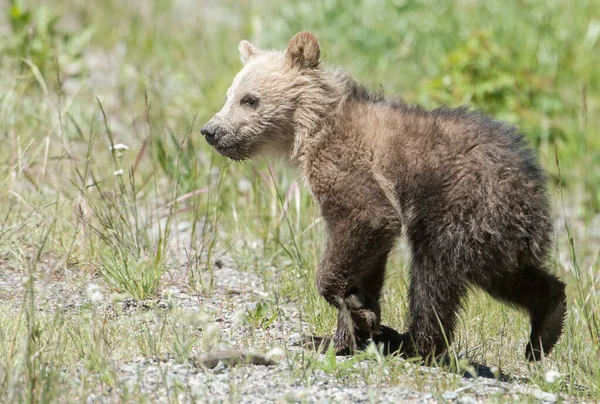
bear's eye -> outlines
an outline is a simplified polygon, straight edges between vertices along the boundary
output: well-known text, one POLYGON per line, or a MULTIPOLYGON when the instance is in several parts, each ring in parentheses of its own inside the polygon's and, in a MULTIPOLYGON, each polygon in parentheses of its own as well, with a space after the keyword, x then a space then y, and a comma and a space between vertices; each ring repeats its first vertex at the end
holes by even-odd
POLYGON ((245 105, 252 106, 256 105, 258 103, 258 99, 254 96, 250 94, 246 94, 241 100, 241 104, 245 105))

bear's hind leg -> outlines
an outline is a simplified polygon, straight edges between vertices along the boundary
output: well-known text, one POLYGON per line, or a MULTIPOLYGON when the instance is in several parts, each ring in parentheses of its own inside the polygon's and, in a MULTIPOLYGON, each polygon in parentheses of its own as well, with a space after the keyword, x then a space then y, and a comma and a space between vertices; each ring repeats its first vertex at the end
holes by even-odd
POLYGON ((427 361, 433 360, 444 353, 448 345, 452 343, 455 326, 462 299, 465 295, 467 290, 466 282, 458 271, 451 270, 454 266, 452 262, 444 262, 442 251, 425 251, 418 248, 413 248, 413 259, 410 274, 411 280, 409 293, 410 303, 410 318, 409 335, 413 342, 402 349, 407 356, 420 355, 427 361))
POLYGON ((532 328, 530 337, 530 341, 526 348, 526 358, 531 361, 540 361, 544 355, 548 354, 557 342, 562 333, 566 311, 566 303, 565 284, 555 277, 542 269, 535 269, 538 273, 538 277, 544 279, 543 283, 538 291, 541 295, 537 305, 535 307, 535 311, 531 312, 531 320, 532 328))
POLYGON ((545 270, 532 265, 524 265, 516 271, 508 274, 503 273, 496 277, 485 282, 482 287, 493 296, 510 304, 514 304, 527 310, 531 318, 531 331, 530 340, 526 348, 526 358, 531 361, 536 361, 547 355, 554 346, 561 335, 566 311, 566 304, 565 285, 556 277, 545 270))

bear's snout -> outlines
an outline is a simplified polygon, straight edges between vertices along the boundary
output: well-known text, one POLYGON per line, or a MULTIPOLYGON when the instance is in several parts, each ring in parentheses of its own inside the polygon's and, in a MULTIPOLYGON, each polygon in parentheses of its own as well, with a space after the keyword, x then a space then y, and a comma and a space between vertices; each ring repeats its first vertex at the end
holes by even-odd
POLYGON ((214 123, 209 122, 203 126, 201 130, 201 135, 205 136, 206 140, 210 145, 214 146, 222 136, 224 131, 223 129, 214 123))

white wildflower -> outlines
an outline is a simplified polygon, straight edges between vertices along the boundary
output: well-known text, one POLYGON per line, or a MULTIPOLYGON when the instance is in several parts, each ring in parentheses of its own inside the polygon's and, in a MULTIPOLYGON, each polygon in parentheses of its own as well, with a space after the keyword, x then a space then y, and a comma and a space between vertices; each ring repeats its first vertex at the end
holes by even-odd
POLYGON ((554 370, 550 370, 545 373, 544 378, 547 383, 553 383, 560 379, 561 375, 560 373, 554 370))
POLYGON ((103 299, 103 294, 99 291, 95 291, 90 297, 90 299, 92 303, 96 304, 102 301, 103 299))
POLYGON ((243 178, 239 180, 237 186, 239 192, 242 193, 247 193, 252 187, 252 183, 248 180, 244 178, 243 178))
POLYGON ((99 286, 95 284, 90 284, 87 288, 87 295, 90 300, 92 304, 96 304, 100 303, 103 299, 103 295, 100 290, 99 286))
POLYGON ((124 174, 124 170, 123 169, 119 169, 119 170, 114 171, 114 173, 112 173, 116 176, 119 176, 124 174))
POLYGON ((111 147, 111 150, 123 151, 124 150, 129 150, 129 147, 122 143, 117 143, 111 147))

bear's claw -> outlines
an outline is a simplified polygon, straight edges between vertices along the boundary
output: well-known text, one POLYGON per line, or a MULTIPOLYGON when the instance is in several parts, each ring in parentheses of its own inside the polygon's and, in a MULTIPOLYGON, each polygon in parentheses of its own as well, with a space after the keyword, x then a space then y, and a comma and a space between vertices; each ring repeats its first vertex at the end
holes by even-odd
MULTIPOLYGON (((410 348, 412 344, 410 333, 400 333, 388 326, 381 325, 379 334, 374 334, 371 339, 361 341, 357 341, 356 347, 358 351, 364 351, 372 341, 378 346, 383 345, 383 355, 390 355, 395 353, 399 353, 404 356, 409 357, 411 352, 410 348)), ((329 348, 330 344, 334 343, 333 338, 309 335, 305 335, 300 338, 301 339, 293 344, 296 346, 300 346, 308 350, 313 350, 319 352, 323 352, 329 348)), ((336 356, 346 356, 351 355, 351 350, 348 348, 341 348, 336 351, 336 356)))

